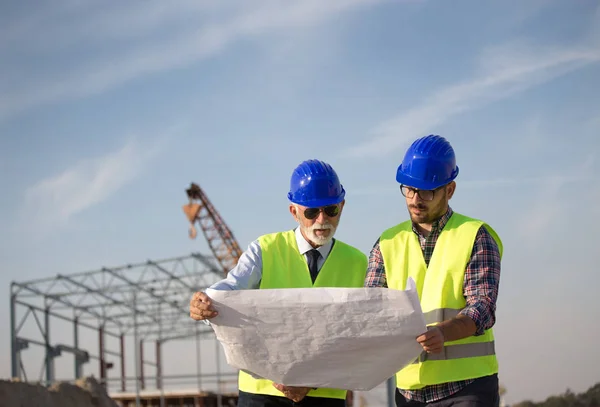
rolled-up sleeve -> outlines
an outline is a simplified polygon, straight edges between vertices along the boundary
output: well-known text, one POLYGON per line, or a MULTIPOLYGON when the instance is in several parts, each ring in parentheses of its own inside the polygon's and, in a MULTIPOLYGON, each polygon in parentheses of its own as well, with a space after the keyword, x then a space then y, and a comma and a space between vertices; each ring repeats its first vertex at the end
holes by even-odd
POLYGON ((382 287, 387 288, 387 283, 384 263, 382 255, 380 249, 379 238, 374 245, 370 253, 368 263, 366 276, 364 286, 367 287, 382 287))
POLYGON ((473 320, 477 328, 475 335, 482 335, 486 329, 492 328, 495 323, 496 319, 495 315, 499 284, 501 264, 499 249, 497 243, 484 226, 482 226, 476 236, 470 260, 465 271, 463 290, 466 301, 466 307, 459 313, 467 316, 473 320))

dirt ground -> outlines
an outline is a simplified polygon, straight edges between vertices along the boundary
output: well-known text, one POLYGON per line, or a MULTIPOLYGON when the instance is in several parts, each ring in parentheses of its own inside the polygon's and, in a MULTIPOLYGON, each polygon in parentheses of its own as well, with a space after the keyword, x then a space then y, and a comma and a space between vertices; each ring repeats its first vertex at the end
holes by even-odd
POLYGON ((47 389, 40 385, 12 381, 0 380, 0 407, 119 407, 108 395, 102 386, 92 377, 78 379, 75 384, 65 383, 56 383, 47 389))

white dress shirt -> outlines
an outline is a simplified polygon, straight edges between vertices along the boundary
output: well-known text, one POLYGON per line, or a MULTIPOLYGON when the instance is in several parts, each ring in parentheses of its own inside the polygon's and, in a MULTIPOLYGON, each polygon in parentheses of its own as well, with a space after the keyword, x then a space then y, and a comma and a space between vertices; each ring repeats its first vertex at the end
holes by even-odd
MULTIPOLYGON (((227 278, 216 283, 209 287, 212 289, 219 290, 228 290, 259 289, 262 276, 262 259, 261 248, 257 239, 249 245, 247 249, 241 256, 236 266, 228 273, 227 278)), ((307 253, 314 248, 310 244, 304 237, 301 232, 299 226, 295 230, 296 241, 299 251, 303 256, 307 261, 307 253)), ((318 270, 320 270, 331 250, 333 243, 333 238, 328 243, 317 248, 320 254, 317 264, 318 270)))

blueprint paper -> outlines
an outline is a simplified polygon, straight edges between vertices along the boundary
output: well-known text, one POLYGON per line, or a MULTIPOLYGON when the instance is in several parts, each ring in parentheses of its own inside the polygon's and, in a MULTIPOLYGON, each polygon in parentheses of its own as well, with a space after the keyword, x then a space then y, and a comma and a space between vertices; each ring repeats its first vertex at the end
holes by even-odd
POLYGON ((319 288, 271 289, 227 291, 207 290, 219 315, 209 321, 224 350, 228 365, 247 372, 258 378, 264 378, 290 386, 325 387, 361 391, 367 391, 382 383, 418 357, 422 350, 415 338, 427 330, 413 281, 409 280, 406 291, 383 288, 319 288))

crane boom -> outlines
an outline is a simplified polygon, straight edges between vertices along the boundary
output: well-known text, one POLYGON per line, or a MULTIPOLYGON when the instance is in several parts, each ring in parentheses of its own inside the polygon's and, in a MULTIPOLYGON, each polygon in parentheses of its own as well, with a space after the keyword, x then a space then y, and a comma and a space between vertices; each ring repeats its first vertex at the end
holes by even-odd
POLYGON ((191 239, 195 239, 197 235, 195 225, 196 220, 200 226, 213 254, 226 275, 236 264, 242 252, 238 243, 233 234, 218 212, 198 184, 192 183, 186 191, 189 199, 189 203, 183 206, 183 210, 190 222, 189 235, 191 239))

